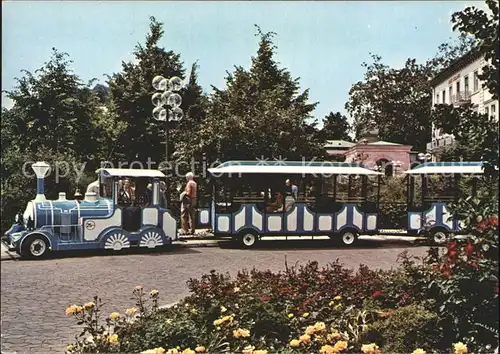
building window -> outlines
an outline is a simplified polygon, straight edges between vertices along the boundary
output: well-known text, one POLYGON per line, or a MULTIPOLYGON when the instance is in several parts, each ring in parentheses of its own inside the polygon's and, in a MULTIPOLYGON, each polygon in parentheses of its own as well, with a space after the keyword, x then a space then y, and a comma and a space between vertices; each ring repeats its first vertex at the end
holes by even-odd
POLYGON ((449 86, 449 98, 450 104, 453 103, 452 100, 452 88, 453 90, 452 86, 449 86))
POLYGON ((439 104, 439 93, 436 94, 435 104, 439 104))
POLYGON ((457 97, 460 93, 460 81, 457 81, 456 84, 456 91, 457 97))
POLYGON ((469 91, 469 78, 470 77, 466 76, 464 78, 464 89, 465 95, 468 95, 469 91))
POLYGON ((478 73, 476 70, 474 73, 474 77, 473 88, 474 92, 478 91, 479 87, 479 82, 478 73))
POLYGON ((485 107, 485 113, 489 118, 489 107, 485 107))
POLYGON ((496 108, 495 104, 492 104, 491 107, 491 117, 496 118, 496 108))
POLYGON ((446 102, 446 90, 443 90, 442 93, 442 103, 445 104, 446 102))

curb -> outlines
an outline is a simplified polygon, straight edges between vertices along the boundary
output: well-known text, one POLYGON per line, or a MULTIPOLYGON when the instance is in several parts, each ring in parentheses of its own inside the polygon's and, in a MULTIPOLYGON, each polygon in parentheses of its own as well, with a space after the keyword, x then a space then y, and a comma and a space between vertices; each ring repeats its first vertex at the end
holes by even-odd
POLYGON ((172 246, 179 248, 192 248, 211 247, 219 247, 219 240, 214 240, 214 242, 209 242, 205 243, 201 242, 200 243, 192 242, 187 243, 189 242, 184 241, 172 243, 172 246))
POLYGON ((170 308, 178 304, 181 301, 179 301, 165 305, 159 306, 158 309, 163 309, 170 308))

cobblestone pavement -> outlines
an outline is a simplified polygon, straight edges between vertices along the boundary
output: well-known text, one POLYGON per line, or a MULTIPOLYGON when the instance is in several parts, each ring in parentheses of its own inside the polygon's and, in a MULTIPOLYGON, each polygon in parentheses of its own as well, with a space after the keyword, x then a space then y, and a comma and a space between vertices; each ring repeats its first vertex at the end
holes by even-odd
POLYGON ((285 246, 276 243, 252 250, 242 250, 229 247, 213 248, 187 248, 145 252, 135 251, 117 255, 85 254, 35 261, 10 260, 1 262, 1 353, 62 353, 66 345, 72 342, 80 329, 71 318, 66 317, 65 308, 73 303, 80 304, 92 300, 93 295, 99 295, 105 304, 104 311, 121 311, 135 304, 131 298, 133 287, 140 284, 146 289, 157 288, 160 292, 162 305, 180 300, 189 293, 185 282, 190 278, 196 278, 212 269, 233 274, 239 269, 246 268, 270 269, 274 271, 283 270, 286 258, 289 265, 315 259, 321 265, 338 258, 348 267, 356 268, 362 263, 374 268, 387 269, 395 265, 398 254, 405 250, 415 255, 423 255, 428 247, 411 247, 400 245, 375 245, 346 249, 332 249, 316 242, 313 246, 289 240, 285 246))

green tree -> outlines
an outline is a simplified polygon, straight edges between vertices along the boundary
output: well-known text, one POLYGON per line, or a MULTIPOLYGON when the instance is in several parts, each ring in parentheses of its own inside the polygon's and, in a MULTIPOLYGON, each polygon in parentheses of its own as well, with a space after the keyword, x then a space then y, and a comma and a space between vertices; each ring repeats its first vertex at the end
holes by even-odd
POLYGON ((379 138, 397 143, 413 145, 415 149, 423 149, 430 135, 429 115, 431 98, 428 83, 431 73, 427 65, 417 64, 416 59, 408 59, 402 69, 394 69, 382 63, 380 56, 372 55, 373 64, 362 63, 367 70, 363 81, 358 82, 353 85, 349 93, 350 96, 345 108, 353 118, 356 138, 360 138, 368 130, 377 128, 379 132, 379 138))
POLYGON ((382 57, 372 54, 373 62, 361 64, 366 70, 364 79, 353 85, 349 93, 349 99, 345 107, 353 119, 353 127, 357 139, 368 131, 378 129, 380 139, 411 145, 416 149, 423 151, 431 133, 429 119, 432 99, 431 94, 430 79, 454 61, 472 50, 477 42, 470 36, 463 34, 455 41, 451 41, 440 45, 435 56, 422 64, 418 64, 416 60, 408 58, 403 68, 399 69, 392 68, 382 62, 382 57))
POLYGON ((490 11, 489 13, 483 9, 479 9, 475 6, 467 7, 462 11, 456 12, 452 15, 453 29, 472 36, 475 38, 478 44, 478 49, 485 57, 486 63, 483 67, 479 77, 483 81, 483 85, 488 88, 494 99, 499 99, 499 78, 498 74, 500 69, 499 42, 499 35, 498 31, 499 25, 499 5, 498 0, 486 0, 485 3, 490 11))
POLYGON ((484 114, 479 114, 472 109, 472 105, 458 107, 454 107, 450 105, 436 105, 432 111, 431 118, 431 122, 438 128, 442 128, 445 133, 453 134, 455 138, 455 147, 445 152, 445 158, 453 160, 457 160, 461 158, 466 161, 484 161, 489 163, 489 174, 494 173, 493 166, 498 166, 499 146, 499 140, 498 123, 494 118, 484 114))
POLYGON ((87 182, 86 172, 93 176, 94 160, 99 157, 100 147, 95 136, 99 129, 99 122, 103 115, 97 95, 90 89, 91 83, 84 85, 78 76, 72 72, 67 55, 54 49, 50 60, 33 74, 23 70, 24 76, 17 79, 17 87, 10 91, 6 91, 7 96, 13 100, 13 107, 8 110, 3 108, 1 121, 2 163, 1 169, 2 181, 1 187, 2 199, 1 212, 5 217, 1 228, 6 227, 14 213, 25 207, 26 201, 35 195, 36 181, 29 165, 36 161, 47 161, 52 168, 46 180, 46 195, 50 198, 57 198, 57 192, 64 191, 70 197, 78 184, 87 182))
POLYGON ((199 132, 197 140, 193 145, 205 153, 209 161, 221 160, 268 158, 299 159, 303 156, 309 158, 323 155, 323 147, 313 124, 307 123, 317 103, 308 103, 309 89, 299 93, 299 79, 292 79, 290 72, 280 67, 278 62, 274 59, 275 49, 272 39, 275 34, 271 32, 264 33, 257 27, 260 39, 258 51, 252 59, 251 67, 247 70, 237 65, 233 73, 228 73, 226 80, 227 87, 223 89, 214 88, 210 100, 210 108, 204 123, 199 132))
MULTIPOLYGON (((118 139, 117 150, 121 153, 117 157, 129 162, 134 160, 146 163, 149 158, 157 164, 154 168, 158 168, 160 163, 165 161, 165 122, 157 121, 152 116, 153 107, 151 98, 155 90, 152 85, 152 80, 156 75, 161 75, 167 78, 177 76, 184 79, 185 71, 179 55, 158 46, 164 34, 163 23, 157 21, 154 17, 150 17, 150 25, 145 44, 137 44, 134 51, 136 62, 122 62, 122 71, 111 76, 108 81, 110 94, 117 116, 126 126, 125 130, 118 139)), ((169 132, 172 131, 172 137, 176 137, 174 131, 179 123, 173 122, 168 122, 169 132)), ((172 138, 168 141, 170 154, 176 150, 175 142, 172 138)), ((183 100, 182 109, 189 112, 189 107, 186 106, 186 100, 183 100)), ((184 96, 184 89, 180 94, 184 96)))
POLYGON ((351 132, 351 127, 347 120, 347 118, 339 112, 335 113, 331 112, 323 118, 323 126, 320 130, 320 135, 325 139, 338 140, 353 141, 349 135, 350 130, 351 132))

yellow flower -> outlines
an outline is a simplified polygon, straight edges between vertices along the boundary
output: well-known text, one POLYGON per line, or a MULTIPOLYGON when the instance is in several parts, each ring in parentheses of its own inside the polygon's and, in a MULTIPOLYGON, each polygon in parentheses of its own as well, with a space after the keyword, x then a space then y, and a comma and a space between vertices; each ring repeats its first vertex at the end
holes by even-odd
POLYGON ((245 337, 249 337, 250 335, 250 331, 245 329, 238 328, 238 329, 233 331, 233 336, 236 338, 245 337))
POLYGON ((116 320, 120 318, 120 314, 117 312, 112 312, 109 317, 112 320, 116 320))
POLYGON ((128 308, 127 310, 126 308, 125 314, 128 315, 133 315, 137 313, 137 309, 135 308, 128 308))
POLYGON ((464 343, 460 342, 456 343, 454 345, 455 354, 466 354, 468 353, 468 349, 466 345, 464 343))
POLYGON ((198 312, 196 308, 192 308, 190 312, 194 314, 197 314, 198 312))
POLYGON ((364 354, 380 354, 380 350, 378 346, 374 343, 370 343, 372 344, 366 344, 362 345, 361 350, 364 354))
POLYGON ((329 306, 333 306, 335 303, 333 300, 329 302, 329 306))
POLYGON ((305 331, 305 334, 311 335, 315 333, 315 331, 316 331, 314 326, 308 326, 305 331))
POLYGON ((309 316, 309 313, 307 312, 302 315, 305 319, 306 318, 309 316))
POLYGON ((269 352, 266 350, 256 350, 251 354, 266 354, 269 352))
POLYGON ((223 320, 222 319, 218 319, 213 322, 214 326, 218 326, 223 323, 223 320))
POLYGON ((306 334, 305 334, 301 336, 300 335, 299 339, 301 343, 305 343, 306 344, 310 342, 311 340, 311 339, 310 335, 306 334))
POLYGON ((221 313, 223 313, 227 311, 227 308, 223 306, 221 306, 221 313))
POLYGON ((338 295, 334 297, 334 300, 337 301, 341 300, 341 296, 338 295))
POLYGON ((178 349, 174 348, 170 349, 167 351, 167 354, 177 354, 179 353, 178 349))
POLYGON ((150 293, 151 296, 153 297, 158 295, 159 293, 159 291, 155 289, 153 289, 150 293))
POLYGON ((332 354, 336 353, 333 346, 327 345, 323 345, 320 350, 320 353, 323 354, 332 354))
POLYGON ((327 338, 328 341, 332 342, 337 340, 342 339, 342 335, 338 332, 336 331, 328 335, 327 338))
POLYGON ((173 323, 172 319, 168 319, 167 318, 166 323, 170 325, 171 324, 173 323))
POLYGON ((300 341, 296 339, 292 339, 294 340, 291 340, 289 344, 291 345, 289 346, 296 348, 294 347, 299 347, 300 345, 300 341))
POLYGON ((206 348, 203 346, 198 346, 195 348, 195 352, 200 353, 202 353, 206 351, 206 348))
POLYGON ((250 345, 249 345, 245 347, 242 352, 244 354, 253 354, 253 352, 255 348, 254 346, 250 345))
POLYGON ((411 353, 414 354, 426 354, 426 353, 423 349, 419 348, 415 350, 411 353))
POLYGON ((165 353, 165 349, 161 347, 156 348, 152 349, 151 349, 141 352, 141 354, 163 354, 165 353))
POLYGON ((135 290, 139 291, 143 289, 143 287, 139 285, 138 284, 135 288, 135 290))
POLYGON ((84 304, 83 307, 88 310, 89 309, 91 309, 95 307, 95 303, 93 302, 88 302, 84 304))
POLYGON ((240 288, 239 287, 235 287, 233 291, 235 292, 233 293, 236 293, 240 291, 240 288))
POLYGON ((337 310, 341 310, 342 308, 342 304, 338 304, 336 305, 335 305, 334 309, 337 310))
POLYGON ((72 345, 68 345, 66 348, 67 351, 71 352, 73 350, 73 346, 72 345))
POLYGON ((118 335, 116 334, 114 334, 108 337, 108 339, 109 343, 113 344, 117 344, 118 342, 118 335))
POLYGON ((348 348, 348 343, 345 341, 339 341, 335 343, 334 348, 335 353, 337 353, 348 348))
POLYGON ((66 315, 71 315, 82 312, 83 310, 84 309, 80 306, 74 305, 70 305, 66 310, 66 315))
POLYGON ((326 329, 326 326, 324 322, 319 322, 315 323, 314 327, 315 331, 322 331, 326 329))
POLYGON ((182 354, 195 354, 195 351, 191 350, 193 349, 188 348, 184 350, 183 349, 182 354))
POLYGON ((288 313, 288 318, 293 318, 294 316, 291 312, 289 315, 288 313))

